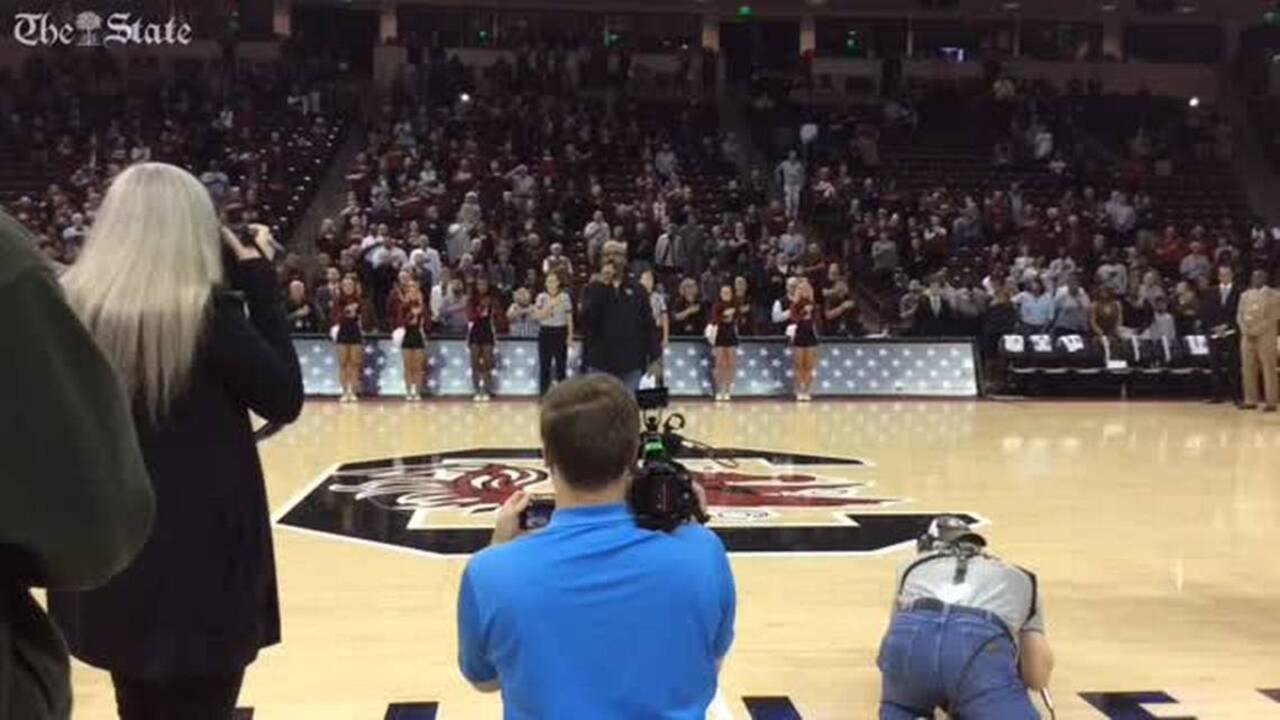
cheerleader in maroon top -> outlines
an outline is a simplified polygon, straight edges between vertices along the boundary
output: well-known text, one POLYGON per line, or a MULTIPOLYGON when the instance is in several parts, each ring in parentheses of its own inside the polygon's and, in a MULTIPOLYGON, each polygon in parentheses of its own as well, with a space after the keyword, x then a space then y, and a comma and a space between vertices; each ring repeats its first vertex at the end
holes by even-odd
POLYGON ((794 382, 797 401, 804 402, 811 400, 810 389, 813 381, 817 363, 818 339, 816 328, 817 309, 812 285, 806 280, 802 280, 796 287, 795 296, 790 309, 790 324, 786 332, 791 340, 794 368, 794 382))
POLYGON ((737 325, 739 306, 731 286, 723 285, 709 317, 710 323, 714 328, 713 351, 714 362, 713 373, 716 402, 730 401, 736 374, 736 363, 739 340, 737 325))
POLYGON ((424 298, 417 284, 408 273, 402 273, 401 282, 394 299, 393 322, 397 331, 402 333, 401 346, 407 401, 415 402, 421 399, 421 389, 425 381, 426 367, 426 343, 428 332, 428 321, 424 298))
POLYGON ((342 394, 339 402, 357 402, 360 385, 364 353, 363 342, 363 332, 369 312, 369 306, 354 275, 349 274, 341 280, 338 294, 332 305, 333 338, 337 348, 342 394))
POLYGON ((489 278, 481 273, 476 279, 475 286, 468 302, 468 314, 469 322, 467 340, 471 361, 472 378, 475 402, 487 402, 491 399, 492 381, 497 331, 494 320, 503 310, 495 292, 491 288, 489 278))

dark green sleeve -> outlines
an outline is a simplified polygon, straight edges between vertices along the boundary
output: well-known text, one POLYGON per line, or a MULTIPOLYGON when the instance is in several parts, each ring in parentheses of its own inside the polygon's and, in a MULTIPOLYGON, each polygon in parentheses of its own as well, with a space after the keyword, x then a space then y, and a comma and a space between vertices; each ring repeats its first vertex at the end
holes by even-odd
POLYGON ((5 318, 0 358, 0 559, 21 583, 61 589, 82 589, 102 584, 128 565, 147 538, 155 503, 126 398, 106 360, 64 300, 51 274, 35 265, 0 284, 0 304, 5 318))

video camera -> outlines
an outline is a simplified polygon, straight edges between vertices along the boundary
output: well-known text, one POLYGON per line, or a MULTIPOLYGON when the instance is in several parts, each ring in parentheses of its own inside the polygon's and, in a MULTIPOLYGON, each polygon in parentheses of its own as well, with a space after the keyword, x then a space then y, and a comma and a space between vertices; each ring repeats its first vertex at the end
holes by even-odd
POLYGON ((662 411, 669 405, 669 392, 665 387, 638 391, 636 397, 641 410, 644 426, 641 432, 638 465, 634 473, 628 499, 640 527, 670 532, 682 524, 693 521, 704 524, 710 519, 702 507, 694 488, 692 475, 685 466, 674 459, 684 449, 685 441, 679 432, 685 428, 685 417, 675 412, 663 418, 662 411))
MULTIPOLYGON (((669 532, 692 520, 704 525, 710 519, 702 507, 694 488, 692 473, 674 457, 682 452, 686 442, 680 432, 685 426, 685 418, 676 412, 663 418, 662 411, 669 405, 669 392, 664 388, 637 391, 636 396, 643 422, 638 457, 629 492, 628 501, 639 527, 669 532)), ((548 524, 555 507, 553 498, 537 498, 522 512, 519 522, 521 529, 538 529, 548 524)))

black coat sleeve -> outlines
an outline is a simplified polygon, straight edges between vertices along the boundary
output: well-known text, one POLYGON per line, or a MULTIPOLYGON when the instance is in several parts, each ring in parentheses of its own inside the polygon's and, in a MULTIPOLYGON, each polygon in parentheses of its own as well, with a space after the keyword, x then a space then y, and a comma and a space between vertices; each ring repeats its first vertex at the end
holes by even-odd
POLYGON ((276 299, 274 288, 275 277, 271 265, 262 259, 239 263, 232 271, 232 284, 244 294, 244 306, 227 296, 220 297, 216 302, 212 331, 208 349, 213 370, 233 395, 255 413, 271 422, 290 423, 300 415, 304 395, 300 367, 290 335, 289 323, 281 305, 276 299))
POLYGON ((127 565, 144 543, 150 531, 155 501, 134 428, 133 417, 120 382, 90 336, 66 304, 50 274, 34 266, 0 287, 0 300, 7 317, 4 351, 0 353, 0 377, 4 382, 5 399, 0 404, 0 486, 5 496, 0 502, 0 574, 24 584, 77 590, 100 585, 127 565))

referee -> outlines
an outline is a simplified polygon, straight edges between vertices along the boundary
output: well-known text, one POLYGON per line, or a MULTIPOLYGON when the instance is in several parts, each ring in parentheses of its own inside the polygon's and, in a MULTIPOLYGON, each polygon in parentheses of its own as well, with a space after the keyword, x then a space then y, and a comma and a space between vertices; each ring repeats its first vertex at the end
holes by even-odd
POLYGON ((882 674, 881 720, 910 720, 933 717, 935 707, 943 709, 952 717, 1033 720, 1040 717, 1027 692, 1047 687, 1054 659, 1044 633, 1044 619, 1035 574, 985 553, 986 541, 958 517, 944 516, 935 519, 918 543, 919 555, 899 571, 893 618, 880 649, 878 664, 882 674))

